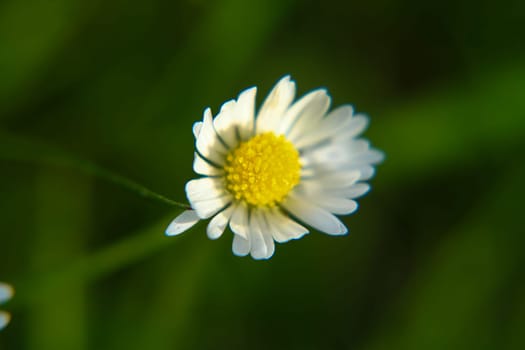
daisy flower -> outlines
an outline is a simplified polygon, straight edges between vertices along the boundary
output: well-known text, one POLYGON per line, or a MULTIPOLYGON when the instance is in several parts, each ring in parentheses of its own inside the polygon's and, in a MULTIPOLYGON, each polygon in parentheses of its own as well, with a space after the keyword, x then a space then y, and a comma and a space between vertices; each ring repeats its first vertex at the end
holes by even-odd
MULTIPOLYGON (((10 285, 0 282, 0 304, 2 304, 6 302, 11 299, 14 293, 13 289, 10 285)), ((0 330, 1 330, 6 327, 10 320, 10 314, 4 311, 0 311, 0 330)))
POLYGON ((205 110, 203 121, 194 123, 193 130, 196 141, 196 147, 193 170, 202 177, 187 182, 186 193, 192 209, 184 212, 172 221, 165 233, 170 236, 180 234, 202 220, 211 218, 206 232, 210 239, 219 239, 228 225, 233 233, 233 254, 240 256, 250 255, 255 259, 268 259, 274 254, 275 242, 281 243, 300 238, 310 231, 303 224, 330 235, 345 235, 348 228, 335 216, 353 213, 359 207, 354 199, 369 191, 369 185, 364 182, 373 176, 375 164, 383 159, 382 153, 372 148, 367 140, 358 137, 368 125, 368 117, 355 113, 350 105, 344 105, 329 111, 331 99, 325 89, 313 90, 294 102, 296 86, 289 76, 285 76, 275 86, 257 112, 255 108, 256 86, 241 92, 237 99, 225 102, 214 118, 209 108, 205 110))

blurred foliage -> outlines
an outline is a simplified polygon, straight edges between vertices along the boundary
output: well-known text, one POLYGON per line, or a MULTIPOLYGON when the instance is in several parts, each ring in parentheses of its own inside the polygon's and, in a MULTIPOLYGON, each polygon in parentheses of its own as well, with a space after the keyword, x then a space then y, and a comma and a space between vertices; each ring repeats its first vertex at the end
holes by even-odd
POLYGON ((3 0, 0 11, 0 280, 15 284, 17 295, 5 308, 13 312, 13 323, 0 334, 0 349, 206 349, 210 348, 295 349, 521 349, 525 347, 525 239, 522 213, 525 171, 525 6, 524 2, 379 0, 365 2, 276 0, 170 1, 3 0), (191 127, 208 105, 216 112, 222 103, 250 85, 259 86, 259 102, 278 78, 289 72, 297 82, 300 94, 319 86, 327 86, 336 105, 349 102, 371 116, 370 141, 388 155, 358 213, 343 220, 350 226, 351 236, 336 238, 316 233, 279 247, 271 261, 259 262, 232 256, 230 233, 216 242, 207 240, 202 223, 180 237, 164 238, 164 228, 181 209, 168 205, 171 197, 185 203, 184 184, 192 175, 193 139, 191 127))

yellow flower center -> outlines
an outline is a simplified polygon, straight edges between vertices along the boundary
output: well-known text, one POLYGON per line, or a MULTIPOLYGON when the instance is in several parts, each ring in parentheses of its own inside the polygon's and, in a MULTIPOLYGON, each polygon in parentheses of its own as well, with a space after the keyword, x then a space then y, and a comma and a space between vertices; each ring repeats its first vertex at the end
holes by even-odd
POLYGON ((228 154, 224 168, 227 189, 232 193, 236 200, 241 200, 253 206, 272 206, 282 201, 295 185, 299 183, 301 166, 298 152, 292 144, 282 135, 278 136, 271 132, 267 132, 255 136, 249 140, 242 143, 228 154))

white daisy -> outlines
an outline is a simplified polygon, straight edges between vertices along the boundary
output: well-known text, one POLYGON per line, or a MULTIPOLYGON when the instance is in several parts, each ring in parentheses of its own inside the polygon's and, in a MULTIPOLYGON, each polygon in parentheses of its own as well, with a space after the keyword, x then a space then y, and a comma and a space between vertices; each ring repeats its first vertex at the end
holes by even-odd
MULTIPOLYGON (((2 304, 6 302, 11 299, 14 293, 13 289, 10 285, 0 282, 0 304, 2 304)), ((6 327, 10 320, 10 314, 4 311, 0 311, 0 330, 1 330, 6 327)))
POLYGON ((325 89, 316 89, 294 102, 296 86, 289 76, 285 76, 275 86, 257 113, 255 111, 256 87, 243 91, 237 99, 225 102, 214 118, 209 108, 205 110, 203 121, 194 123, 193 130, 196 141, 196 149, 193 167, 195 172, 203 177, 189 181, 186 186, 186 193, 192 209, 184 212, 172 221, 166 231, 167 235, 177 235, 187 230, 200 220, 212 218, 207 227, 208 238, 218 239, 228 225, 233 232, 233 253, 240 256, 250 255, 256 259, 268 259, 274 254, 274 241, 281 243, 300 238, 310 231, 297 221, 330 235, 343 235, 348 232, 346 227, 335 215, 346 215, 355 211, 358 205, 354 199, 366 193, 370 186, 364 182, 374 175, 374 165, 383 159, 383 153, 371 148, 368 141, 357 137, 367 128, 368 118, 360 114, 354 114, 352 106, 344 105, 328 112, 331 100, 325 89))

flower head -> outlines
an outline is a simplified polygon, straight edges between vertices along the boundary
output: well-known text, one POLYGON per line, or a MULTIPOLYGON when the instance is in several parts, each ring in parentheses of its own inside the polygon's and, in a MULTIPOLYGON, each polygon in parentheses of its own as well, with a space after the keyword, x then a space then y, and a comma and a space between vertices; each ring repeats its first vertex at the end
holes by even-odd
POLYGON ((347 227, 334 215, 348 215, 357 209, 356 198, 366 193, 370 186, 364 182, 374 175, 374 165, 383 159, 382 153, 370 147, 369 142, 358 137, 365 129, 368 123, 366 115, 354 114, 352 106, 344 105, 329 112, 330 98, 325 89, 318 89, 310 92, 295 102, 295 82, 285 75, 275 86, 257 113, 255 109, 256 87, 242 91, 237 100, 226 101, 214 118, 209 108, 205 110, 203 121, 194 123, 193 131, 196 141, 196 149, 193 168, 202 177, 187 182, 186 193, 192 209, 184 212, 172 221, 166 231, 166 235, 176 235, 185 231, 201 220, 211 218, 207 228, 208 237, 215 240, 222 235, 228 225, 233 233, 233 253, 240 256, 250 255, 256 259, 269 259, 275 251, 274 241, 283 242, 300 238, 310 231, 299 222, 331 235, 342 235, 348 232, 347 227))
MULTIPOLYGON (((14 290, 10 285, 0 282, 0 304, 2 304, 6 302, 11 299, 14 294, 14 290)), ((4 311, 0 311, 0 330, 1 330, 6 327, 10 320, 10 314, 4 311)))

